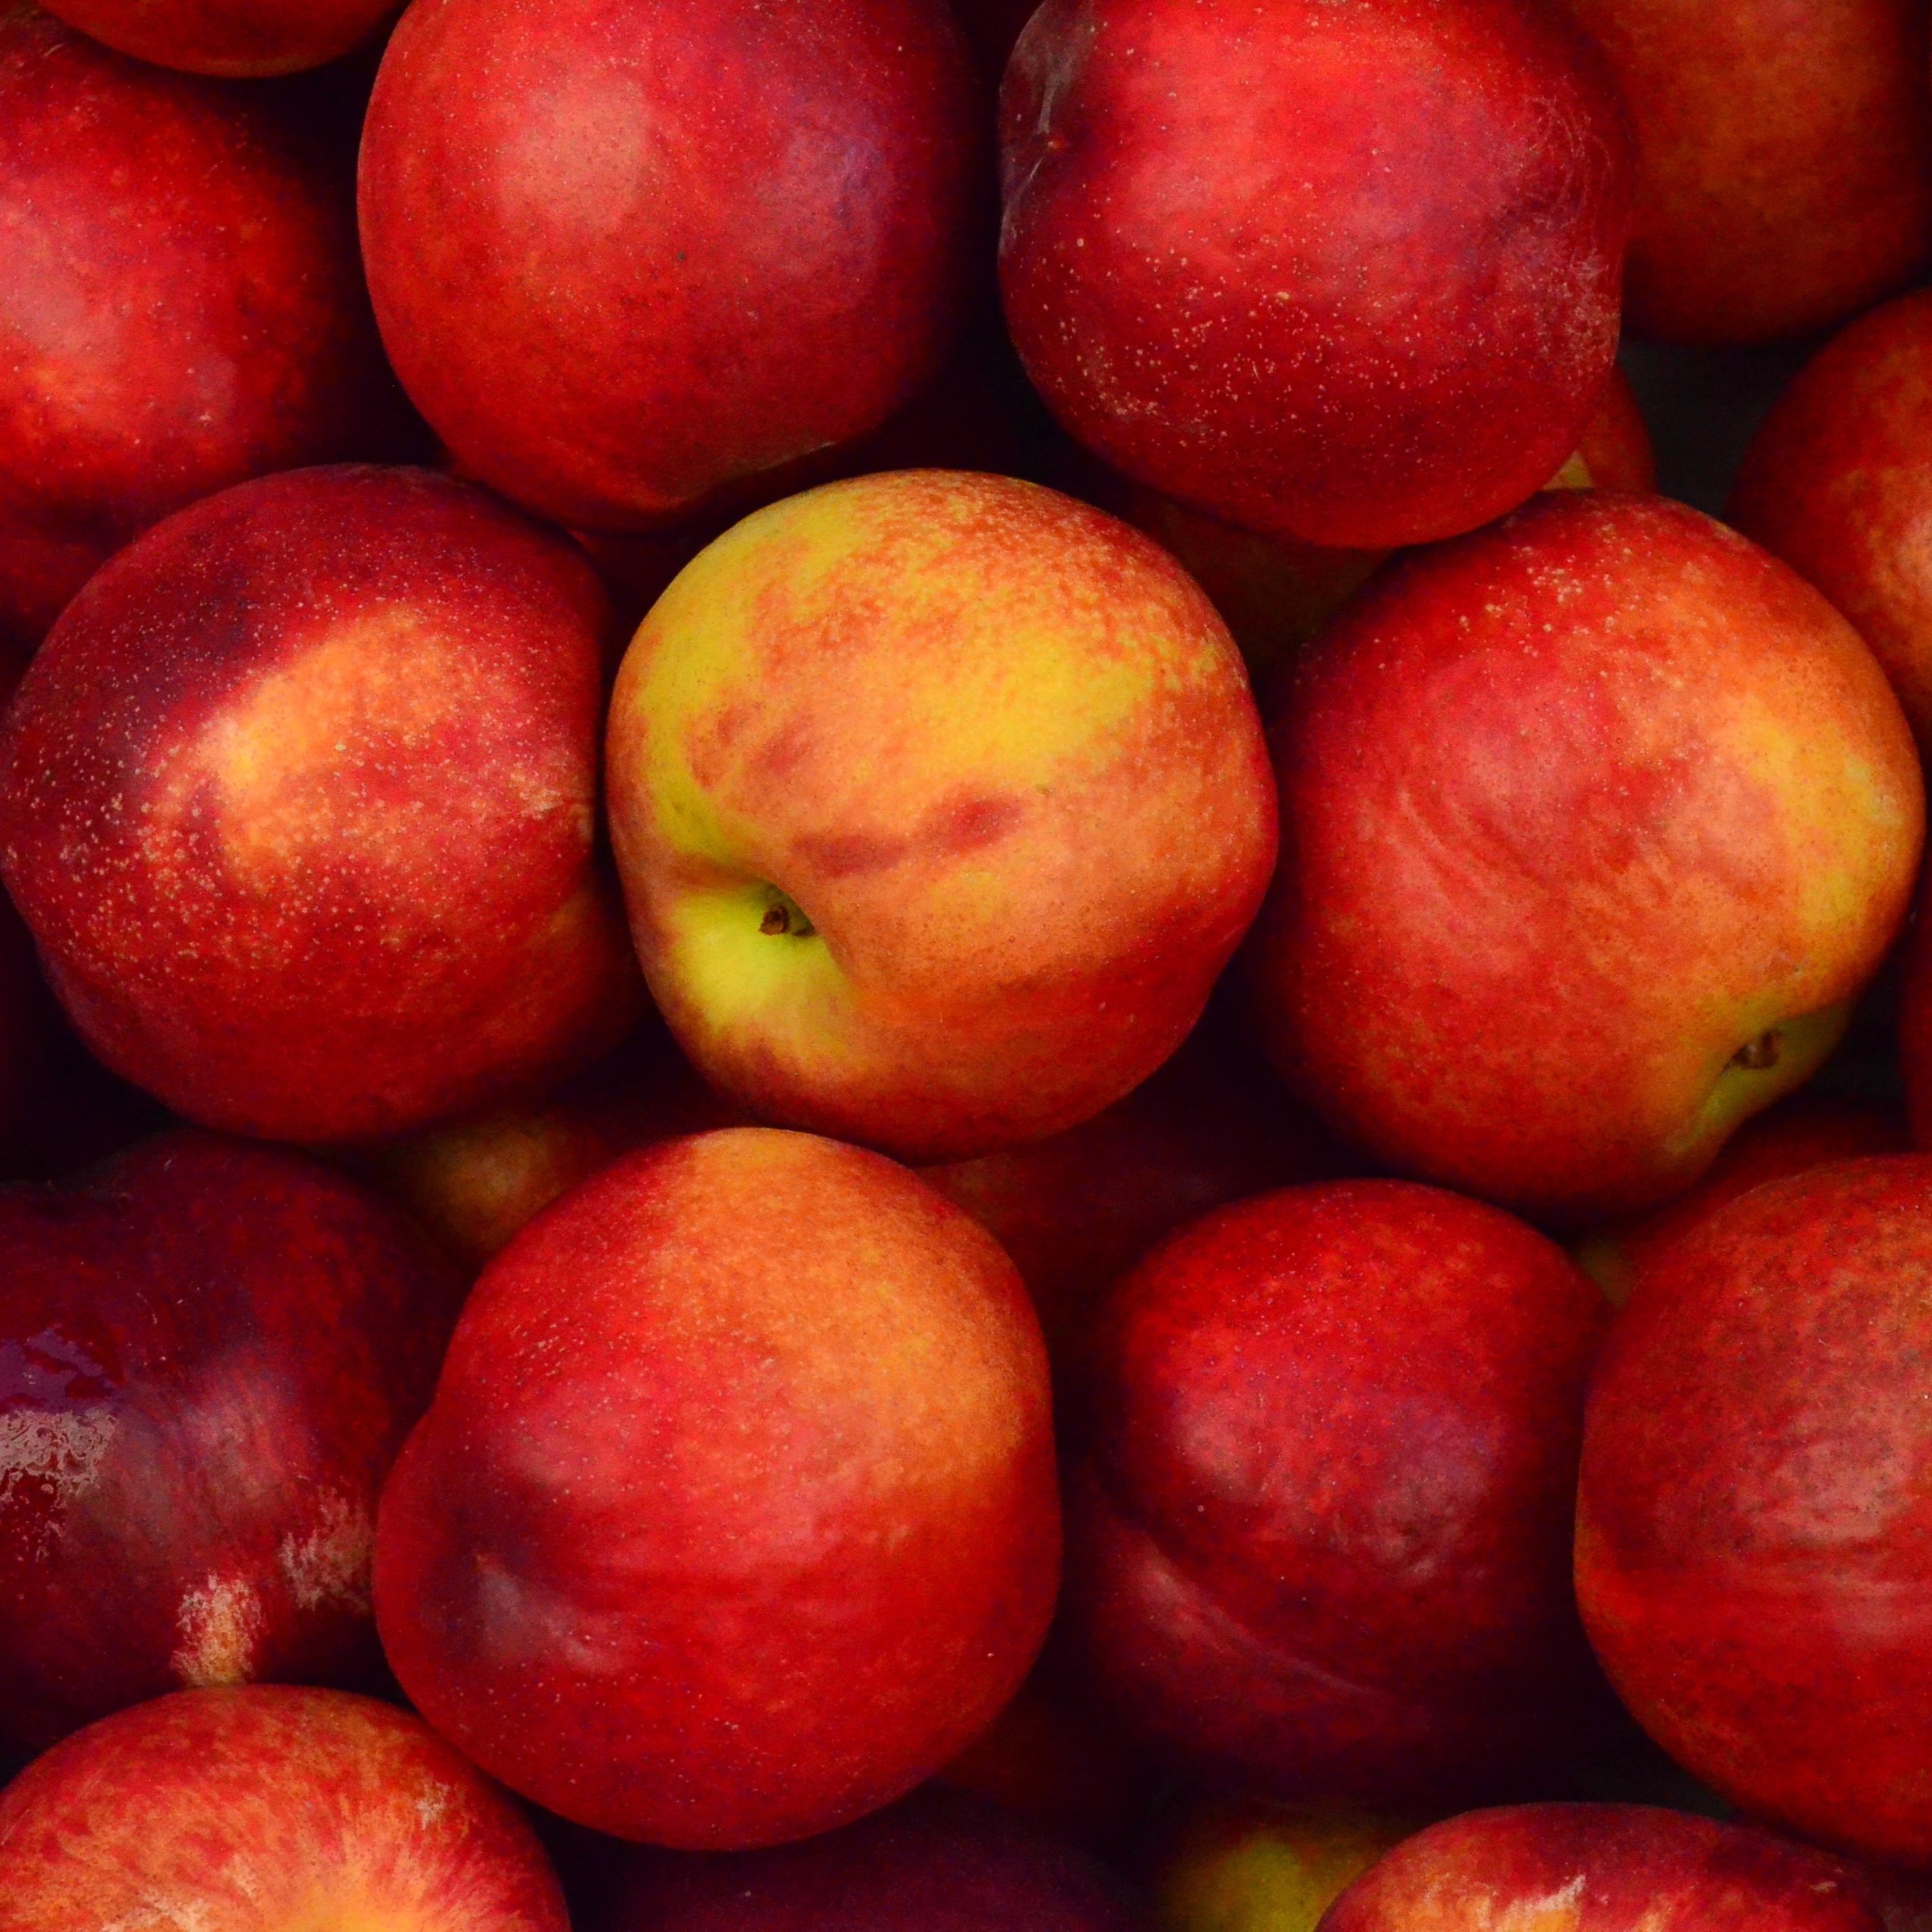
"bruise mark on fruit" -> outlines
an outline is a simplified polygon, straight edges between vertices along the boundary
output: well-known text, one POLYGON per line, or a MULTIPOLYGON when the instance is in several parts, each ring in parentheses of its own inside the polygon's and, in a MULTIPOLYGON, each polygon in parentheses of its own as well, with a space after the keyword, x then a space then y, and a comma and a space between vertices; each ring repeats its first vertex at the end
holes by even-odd
POLYGON ((793 841, 793 853, 801 863, 829 881, 888 871, 915 852, 943 860, 990 846, 1009 836, 1025 816, 1025 801, 1012 794, 990 795, 970 789, 936 801, 921 814, 916 830, 909 834, 871 832, 802 835, 793 841))
POLYGON ((243 1578, 224 1578, 211 1573, 204 1585, 183 1592, 176 1622, 181 1642, 170 1657, 170 1667, 184 1687, 199 1688, 245 1683, 253 1678, 257 1649, 266 1628, 266 1615, 253 1585, 243 1578))
POLYGON ((803 834, 793 841, 793 852, 800 861, 824 879, 840 879, 885 871, 897 864, 912 848, 915 840, 907 836, 860 832, 839 834, 803 834))
POLYGON ((926 815, 921 827, 921 842, 943 854, 957 854, 990 846, 1007 836, 1016 826, 1025 811, 1023 800, 1014 796, 968 795, 935 805, 926 815))
POLYGON ((1747 1071, 1766 1071, 1778 1065, 1780 1054, 1780 1035, 1775 1029, 1768 1029, 1738 1050, 1733 1057, 1733 1064, 1747 1071))

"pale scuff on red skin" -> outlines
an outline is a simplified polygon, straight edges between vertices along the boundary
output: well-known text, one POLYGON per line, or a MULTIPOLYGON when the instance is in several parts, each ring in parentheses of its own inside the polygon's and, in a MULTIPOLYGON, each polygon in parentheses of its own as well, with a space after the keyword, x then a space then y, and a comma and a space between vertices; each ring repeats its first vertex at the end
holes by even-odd
POLYGON ((407 1431, 426 1407, 461 1294, 461 1279, 391 1204, 303 1156, 178 1129, 155 1137, 71 1183, 0 1189, 0 1738, 32 1751, 115 1709, 186 1686, 279 1679, 372 1688, 382 1679, 369 1596, 369 1558, 378 1491, 407 1431))
POLYGON ((368 1698, 311 1687, 257 1686, 181 1692, 147 1702, 78 1732, 33 1763, 0 1794, 0 1887, 10 1932, 75 1932, 79 1926, 193 1926, 196 1932, 286 1932, 290 1926, 406 1927, 409 1932, 568 1932, 568 1918, 555 1873, 521 1811, 412 1714, 368 1698))
POLYGON ((1324 546, 1370 549, 1436 539, 1483 524, 1536 491, 1572 453, 1613 364, 1631 171, 1630 139, 1601 58, 1565 19, 1513 0, 1382 0, 1340 8, 1321 1, 1047 0, 1023 32, 1002 87, 1002 290, 1009 327, 1028 372, 1067 429, 1125 475, 1240 527, 1324 546))
POLYGON ((0 22, 0 657, 37 644, 67 600, 112 552, 162 516, 246 478, 303 465, 398 454, 409 413, 384 364, 364 285, 346 162, 296 124, 293 107, 148 67, 93 44, 46 15, 21 7, 0 22))
POLYGON ((1607 1348, 1589 1399, 1579 1500, 1576 1579, 1585 1621, 1607 1670, 1638 1720, 1687 1770, 1751 1813, 1873 1859, 1926 1869, 1932 1858, 1932 1427, 1925 1391, 1932 1330, 1925 1285, 1932 1270, 1932 1157, 1902 1153, 1837 1162, 1764 1185, 1732 1201, 1652 1259, 1607 1348))
POLYGON ((807 9, 774 9, 746 0, 657 8, 635 0, 437 0, 411 9, 386 50, 365 128, 360 171, 363 243, 383 339, 410 397, 469 470, 508 495, 576 528, 623 531, 693 512, 718 492, 874 430, 937 370, 963 304, 977 229, 980 152, 970 52, 942 0, 819 0, 807 9))
POLYGON ((1877 1900, 1857 1868, 1813 1848, 1790 1844, 1761 1831, 1662 1808, 1637 1804, 1539 1803, 1474 1812, 1430 1827, 1395 1847, 1345 1891, 1320 1921, 1320 1932, 1885 1932, 1877 1900))
POLYGON ((266 478, 201 502, 145 535, 89 582, 35 660, 0 730, 0 867, 40 946, 51 982, 85 1040, 108 1066, 204 1125, 302 1143, 348 1141, 408 1131, 559 1076, 622 1035, 641 997, 614 885, 597 856, 596 765, 608 607, 578 549, 479 490, 425 471, 345 466, 266 478))
POLYGON ((1608 1311, 1598 1291, 1552 1241, 1498 1210, 1411 1182, 1361 1180, 1290 1187, 1216 1210, 1154 1249, 1105 1304, 1089 1356, 1093 1442, 1070 1488, 1064 1633, 1069 1655, 1124 1726, 1219 1779, 1276 1796, 1408 1807, 1477 1803, 1584 1749, 1606 1704, 1578 1623, 1569 1580, 1572 1507, 1586 1377, 1608 1311))
POLYGON ((1494 527, 1398 561, 1361 592, 1307 652, 1279 704, 1272 740, 1282 799, 1284 860, 1251 945, 1248 973, 1272 1056, 1328 1122, 1402 1169, 1554 1218, 1585 1222, 1648 1206, 1694 1181, 1737 1122, 1807 1076, 1838 1035, 1848 1003, 1877 970, 1903 921, 1923 835, 1923 784, 1907 723, 1877 662, 1844 620, 1784 565, 1699 513, 1657 497, 1552 491, 1494 527))
POLYGON ((416 1706, 478 1763, 553 1812, 612 1835, 699 1850, 771 1845, 832 1828, 898 1796, 939 1768, 985 1728, 1021 1682, 1043 1637, 1059 1578, 1059 1515, 1044 1349, 1019 1276, 990 1236, 913 1177, 881 1157, 807 1135, 741 1128, 671 1142, 622 1159, 537 1218, 486 1271, 464 1310, 431 1409, 408 1442, 384 1495, 377 1532, 375 1601, 386 1655, 416 1706))
POLYGON ((1605 53, 1635 130, 1638 157, 1625 277, 1626 321, 1636 331, 1705 348, 1759 344, 1828 328, 1911 280, 1932 254, 1932 115, 1926 13, 1913 0, 1733 0, 1714 9, 1702 0, 1562 0, 1605 53))

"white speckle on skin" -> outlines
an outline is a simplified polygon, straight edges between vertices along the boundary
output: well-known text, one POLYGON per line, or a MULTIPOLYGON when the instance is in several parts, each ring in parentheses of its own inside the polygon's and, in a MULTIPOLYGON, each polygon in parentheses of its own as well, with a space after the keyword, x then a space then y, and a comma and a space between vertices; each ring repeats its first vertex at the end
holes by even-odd
POLYGON ((0 1503, 13 1501, 24 1484, 39 1484, 51 1489, 56 1505, 62 1507, 90 1492, 97 1481, 100 1464, 118 1430, 118 1421, 113 1412, 105 1407, 64 1412, 22 1408, 0 1413, 0 1503))
POLYGON ((315 1526, 306 1536, 285 1535, 278 1550, 278 1564, 297 1606, 307 1611, 332 1600, 362 1611, 369 1608, 369 1577, 374 1527, 365 1509, 335 1491, 324 1491, 318 1503, 315 1526))
POLYGON ((205 1585, 184 1592, 177 1613, 177 1628, 182 1641, 170 1658, 170 1667, 185 1687, 196 1688, 245 1683, 253 1677, 256 1649, 266 1627, 266 1615, 253 1585, 247 1580, 209 1576, 205 1585))

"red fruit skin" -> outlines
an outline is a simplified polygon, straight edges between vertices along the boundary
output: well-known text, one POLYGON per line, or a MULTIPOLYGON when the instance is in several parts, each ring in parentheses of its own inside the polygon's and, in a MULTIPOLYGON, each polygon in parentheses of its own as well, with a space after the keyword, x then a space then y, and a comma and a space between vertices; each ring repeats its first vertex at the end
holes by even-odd
POLYGON ((0 21, 0 657, 31 649, 98 565, 142 528, 213 492, 272 470, 396 453, 406 434, 407 411, 383 360, 364 284, 350 197, 323 141, 306 140, 291 104, 137 64, 24 6, 0 21))
POLYGON ((1703 1222, 1652 1264, 1614 1329, 1591 1393, 1581 1473, 1576 1560, 1579 1598, 1591 1637, 1609 1674, 1638 1720, 1686 1768, 1747 1811, 1849 1850, 1906 1865, 1932 1865, 1932 1431, 1924 1393, 1932 1348, 1932 1157, 1900 1154, 1839 1162, 1755 1189, 1703 1222))
POLYGON ((63 616, 0 726, 0 868, 39 942, 52 985, 87 1043, 110 1067, 203 1125, 310 1144, 405 1133, 564 1073, 622 1035, 641 999, 614 888, 596 853, 597 762, 608 609, 592 570, 575 547, 474 488, 423 471, 344 466, 262 478, 182 511, 114 559, 63 616))
POLYGON ((1733 524, 1796 569, 1849 618, 1885 669, 1922 747, 1932 739, 1932 293, 1902 296, 1853 323, 1815 356, 1777 401, 1746 454, 1727 513, 1733 524))
POLYGON ((366 42, 396 10, 394 0, 59 0, 51 11, 96 41, 148 63, 196 74, 232 78, 281 75, 313 68, 346 55, 366 42))
POLYGON ((1476 1811, 1428 1828, 1390 1851, 1343 1893, 1320 1921, 1319 1932, 1486 1932, 1507 1925, 1532 1932, 1883 1932, 1884 1922, 1860 1872, 1829 1855, 1744 1827, 1636 1804, 1542 1804, 1476 1811))
POLYGON ((1500 524, 1390 564, 1306 651, 1271 722, 1283 855, 1245 961, 1270 1057, 1329 1124, 1392 1166, 1572 1226, 1639 1210, 1691 1184, 1739 1122, 1808 1075, 1904 924, 1922 833, 1922 780, 1906 722, 1877 664, 1845 622, 1786 567, 1705 515, 1660 497, 1550 490, 1500 524), (1735 1057, 1764 1031, 1779 1035, 1774 1064, 1753 1068, 1735 1057))
POLYGON ((1025 1932, 1134 1932, 1139 1922, 1119 1887, 1088 1858, 1015 1819, 957 1795, 928 1788, 885 1811, 801 1844, 750 1852, 707 1854, 638 1849, 629 1853, 604 1932, 990 1932, 991 1928, 1025 1928, 1025 1932))
POLYGON ((1015 344, 1035 384, 1070 433, 1133 479, 1246 529, 1331 547, 1384 547, 1445 537, 1488 521, 1539 489, 1572 453, 1613 364, 1630 171, 1629 142, 1607 73, 1568 22, 1514 0, 1385 0, 1340 10, 1320 0, 1047 0, 1023 33, 1002 89, 1002 292, 1015 344))
POLYGON ((1287 1189, 1218 1210, 1169 1240, 1129 1275, 1106 1307, 1093 1357, 1096 1441, 1070 1495, 1065 1627, 1087 1674, 1121 1719, 1174 1751, 1273 1795, 1402 1804, 1467 1799, 1571 1747, 1596 1690, 1567 1576, 1584 1379, 1607 1311, 1598 1292, 1552 1242, 1497 1210, 1405 1182, 1361 1180, 1287 1189))
POLYGON ((71 1738, 30 1766, 0 1794, 0 1885, 10 1932, 75 1932, 79 1926, 194 1925, 198 1932, 286 1932, 297 1926, 409 1927, 409 1932, 569 1932, 558 1881, 519 1811, 411 1714, 366 1698, 307 1687, 256 1686, 177 1693, 124 1711, 71 1738))
POLYGON ((1617 1307, 1626 1304, 1654 1256, 1670 1254, 1680 1238, 1727 1203, 1761 1184, 1833 1162, 1865 1155, 1906 1152, 1912 1145, 1902 1108, 1893 1104, 1803 1089, 1745 1123, 1694 1186, 1647 1213, 1596 1228, 1572 1243, 1579 1261, 1617 1307))
POLYGON ((1018 1276, 989 1236, 894 1163, 816 1137, 746 1128, 669 1142, 618 1161, 539 1216, 484 1273, 464 1312, 430 1412, 409 1442, 382 1499, 376 1569, 376 1612, 388 1660, 417 1707, 473 1760, 561 1816, 614 1835, 693 1849, 739 1849, 828 1830, 904 1794, 979 1734, 1017 1688, 1043 1639, 1058 1581, 1059 1526, 1043 1348, 1018 1276))
POLYGON ((461 1293, 455 1275, 396 1210, 354 1183, 297 1154, 178 1130, 155 1137, 65 1186, 0 1189, 0 1736, 33 1750, 121 1706, 182 1686, 266 1679, 366 1685, 380 1671, 369 1599, 368 1566, 377 1492, 405 1434, 426 1406, 461 1293))
POLYGON ((698 0, 670 8, 629 0, 434 0, 411 9, 386 50, 364 133, 360 188, 363 246, 382 335, 407 391, 468 470, 518 501, 586 531, 645 528, 768 470, 865 435, 911 397, 938 367, 966 289, 980 181, 970 55, 942 0, 836 0, 777 14, 752 0, 698 0))
POLYGON ((1932 250, 1932 116, 1926 11, 1916 0, 1739 0, 1714 10, 1698 0, 1564 0, 1568 10, 1604 49, 1637 134, 1637 165, 1625 279, 1626 319, 1638 332, 1705 348, 1763 343, 1829 327, 1910 280, 1932 250))

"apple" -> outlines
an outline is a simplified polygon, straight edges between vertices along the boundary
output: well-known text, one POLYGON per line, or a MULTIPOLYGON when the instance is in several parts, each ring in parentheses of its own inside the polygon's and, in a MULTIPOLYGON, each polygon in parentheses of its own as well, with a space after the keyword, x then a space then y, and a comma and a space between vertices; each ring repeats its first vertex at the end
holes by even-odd
POLYGON ((63 1186, 0 1188, 0 1739, 34 1750, 123 1706, 180 1687, 272 1679, 372 1686, 381 1676, 368 1588, 377 1493, 405 1434, 427 1405, 460 1296, 458 1280, 397 1210, 354 1183, 294 1153, 177 1130, 152 1139, 63 1186))
POLYGON ((1568 1551, 1585 1377, 1608 1311, 1598 1291, 1552 1242, 1497 1209, 1403 1181, 1365 1180, 1290 1187, 1216 1210, 1156 1248, 1108 1301, 1092 1351, 1093 1445, 1069 1492, 1064 1641, 1104 1704, 1131 1730, 1184 1760, 1270 1796, 1402 1805, 1467 1800, 1548 1770, 1596 1720, 1601 1695, 1572 1597, 1568 1551))
POLYGON ((151 0, 56 0, 50 11, 98 42, 147 62, 196 74, 234 78, 287 75, 319 66, 341 57, 367 42, 397 10, 394 0, 171 0, 165 7, 151 0))
POLYGON ((311 1144, 406 1132, 563 1074, 622 1035, 639 998, 616 893, 596 856, 596 752, 608 608, 591 567, 574 547, 478 490, 422 470, 337 466, 259 479, 179 512, 115 558, 67 609, 0 725, 0 870, 37 939, 55 989, 90 1047, 112 1068, 203 1125, 311 1144))
POLYGON ((1914 0, 1733 0, 1715 10, 1699 0, 1563 0, 1567 10, 1605 51, 1636 131, 1638 166, 1625 284, 1628 322, 1639 332, 1707 348, 1766 342, 1828 327, 1911 280, 1932 254, 1932 106, 1924 15, 1914 0))
POLYGON ((1796 569, 1853 622, 1889 676, 1922 746, 1932 740, 1932 293, 1903 296, 1853 323, 1809 361, 1772 408, 1746 454, 1727 511, 1729 520, 1796 569))
POLYGON ((1613 365, 1630 173, 1629 140, 1607 71, 1560 13, 1517 0, 1372 0, 1339 9, 1328 0, 1046 0, 1022 33, 1002 90, 1002 291, 1015 343, 1033 381, 1068 431, 1124 474, 1239 527, 1323 546, 1383 547, 1442 538, 1484 523, 1535 492, 1571 454, 1613 365))
POLYGON ((1593 1228, 1572 1244, 1577 1259, 1617 1306, 1626 1303, 1654 1257, 1667 1254, 1684 1234, 1739 1195, 1766 1182, 1856 1156, 1905 1152, 1911 1145, 1902 1108, 1895 1104, 1805 1089, 1785 1098, 1743 1124, 1695 1185, 1648 1212, 1593 1228))
POLYGON ((602 1925, 604 1932, 986 1932, 1007 1926, 1029 1932, 1135 1932, 1140 1923, 1122 1888, 1091 1860, 1016 1819, 954 1793, 927 1790, 840 1830, 778 1849, 716 1854, 640 1849, 631 1853, 602 1925))
POLYGON ((1062 1131, 1123 1096, 1179 1046, 1259 902, 1275 856, 1275 821, 1265 745, 1238 653, 1203 594, 1163 551, 1116 521, 1052 491, 1010 478, 941 470, 861 477, 788 498, 738 523, 685 569, 646 617, 623 662, 612 702, 607 757, 612 831, 639 958, 661 1011, 706 1079, 762 1117, 880 1146, 911 1161, 961 1159, 1062 1131))
POLYGON ((1841 1161, 1761 1186, 1702 1220, 1648 1264, 1639 1290, 1617 1320, 1592 1387, 1582 1462, 1576 1558, 1578 1596, 1591 1638, 1613 1682, 1645 1728, 1692 1773, 1740 1808, 1800 1833, 1883 1861, 1932 1867, 1932 1419, 1925 1396, 1925 1361, 1932 1342, 1925 1285, 1932 1271, 1932 1157, 1894 1154, 1841 1161))
POLYGON ((1305 655, 1278 711, 1274 738, 1285 859, 1248 958, 1255 999, 1275 1064, 1333 1126, 1397 1168, 1556 1220, 1587 1222, 1645 1207, 1694 1182, 1739 1122, 1804 1081, 1843 1035, 1854 996, 1877 970, 1903 920, 1923 835, 1923 785, 1908 726, 1881 669, 1848 624, 1784 564, 1702 514, 1659 497, 1551 491, 1496 527, 1397 562, 1355 598, 1305 655))
POLYGON ((177 1692, 102 1719, 40 1757, 0 1794, 0 1884, 10 1932, 78 1932, 82 1926, 202 1932, 298 1932, 298 1928, 379 1926, 393 1932, 569 1932, 561 1892, 532 1831, 515 1808, 412 1714, 367 1698, 309 1687, 257 1686, 177 1692))
POLYGON ((1859 1872, 1838 1859, 1744 1827, 1641 1804, 1539 1803, 1472 1812, 1432 1826, 1395 1848, 1352 1885, 1320 1922, 1323 1932, 1713 1932, 1731 1926, 1755 1932, 1882 1932, 1883 1922, 1859 1872))
POLYGON ((1196 1799, 1182 1812, 1158 1858, 1153 1887, 1162 1932, 1314 1932, 1325 1910, 1348 1884, 1410 1832, 1413 1827, 1345 1806, 1279 1805, 1259 1800, 1196 1799))
POLYGON ((296 466, 399 454, 408 435, 408 413, 383 360, 363 282, 346 166, 304 128, 291 101, 157 71, 99 46, 26 6, 0 19, 0 659, 31 649, 92 571, 137 531, 201 497, 250 477, 296 466))
POLYGON ((1016 1272, 989 1235, 914 1178, 879 1156, 812 1137, 756 1128, 724 1130, 647 1148, 608 1167, 541 1215, 486 1270, 464 1309, 429 1411, 406 1444, 381 1500, 374 1573, 377 1617, 388 1661, 417 1708, 474 1762, 563 1818, 614 1835, 692 1849, 742 1849, 825 1831, 901 1796, 980 1734, 1019 1685, 1043 1637, 1058 1580, 1059 1525, 1044 1349, 1016 1272))
POLYGON ((362 244, 382 335, 405 388, 470 472, 548 517, 591 531, 642 528, 874 429, 936 372, 966 297, 980 184, 970 56, 944 0, 830 0, 775 13, 758 0, 427 0, 410 8, 386 50, 366 124, 360 163, 362 244))

